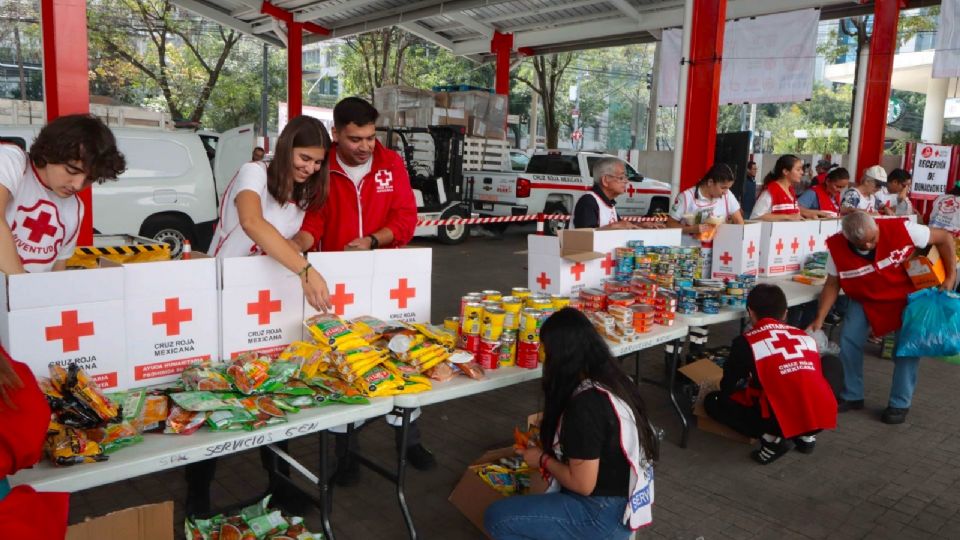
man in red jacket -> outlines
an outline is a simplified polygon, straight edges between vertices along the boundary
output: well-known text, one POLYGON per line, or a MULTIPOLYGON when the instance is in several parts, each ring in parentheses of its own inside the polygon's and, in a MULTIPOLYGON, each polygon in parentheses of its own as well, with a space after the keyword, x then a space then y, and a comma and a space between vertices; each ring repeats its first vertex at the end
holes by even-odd
MULTIPOLYGON (((412 239, 417 220, 417 208, 406 167, 400 155, 384 147, 376 138, 377 110, 362 98, 350 97, 340 101, 334 108, 333 155, 329 165, 329 196, 321 209, 307 212, 300 231, 293 240, 301 250, 326 251, 362 250, 404 246, 412 239)), ((338 462, 335 480, 339 485, 351 485, 359 482, 359 465, 350 455, 356 451, 356 438, 338 432, 336 440, 338 462)), ((415 420, 408 431, 407 458, 415 468, 426 470, 435 467, 435 460, 431 453, 420 444, 420 432, 415 420)), ((399 417, 388 415, 388 422, 399 428, 399 417)), ((395 429, 398 449, 400 445, 400 429, 395 429)), ((412 417, 419 416, 419 408, 412 417)))

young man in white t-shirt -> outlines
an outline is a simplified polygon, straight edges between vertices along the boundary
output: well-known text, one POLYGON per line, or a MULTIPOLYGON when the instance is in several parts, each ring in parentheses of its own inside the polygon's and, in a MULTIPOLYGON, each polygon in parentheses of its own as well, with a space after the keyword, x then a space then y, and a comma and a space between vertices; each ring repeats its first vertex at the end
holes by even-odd
POLYGON ((4 210, 4 220, 0 221, 0 270, 6 274, 63 270, 74 251, 84 208, 76 194, 96 182, 115 179, 125 170, 125 159, 117 149, 114 135, 104 123, 91 115, 71 115, 58 118, 43 128, 31 146, 29 154, 16 145, 0 145, 0 205, 4 210))

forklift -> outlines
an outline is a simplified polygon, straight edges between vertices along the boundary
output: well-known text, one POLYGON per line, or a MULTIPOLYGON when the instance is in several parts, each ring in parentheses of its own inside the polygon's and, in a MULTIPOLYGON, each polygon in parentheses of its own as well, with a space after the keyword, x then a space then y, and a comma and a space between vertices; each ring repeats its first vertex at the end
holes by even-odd
MULTIPOLYGON (((384 146, 400 153, 404 160, 417 203, 419 220, 440 220, 471 217, 473 208, 473 183, 465 181, 463 173, 463 155, 465 128, 461 126, 431 126, 425 127, 382 127, 376 129, 385 135, 384 146), (434 152, 432 163, 426 160, 418 160, 416 156, 417 146, 414 140, 416 135, 428 135, 434 152)), ((469 237, 470 229, 468 224, 416 227, 415 236, 437 237, 444 244, 459 244, 469 237)), ((421 142, 428 137, 416 137, 421 142)))

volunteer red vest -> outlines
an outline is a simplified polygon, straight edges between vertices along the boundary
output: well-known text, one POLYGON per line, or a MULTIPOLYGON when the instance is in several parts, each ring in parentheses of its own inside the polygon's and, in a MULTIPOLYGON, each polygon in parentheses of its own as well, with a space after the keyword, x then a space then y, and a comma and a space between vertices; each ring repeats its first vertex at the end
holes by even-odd
POLYGON ((618 215, 615 207, 607 204, 602 198, 592 191, 589 191, 587 195, 592 196, 596 201, 599 209, 598 222, 597 228, 602 227, 619 221, 618 215))
POLYGON ((827 246, 836 266, 841 287, 847 296, 861 303, 867 318, 875 335, 881 336, 900 328, 903 311, 907 303, 907 296, 915 290, 903 264, 913 253, 915 246, 902 219, 876 220, 879 231, 875 259, 870 261, 854 252, 846 238, 840 232, 827 239, 827 246))
MULTIPOLYGON (((831 388, 823 376, 820 358, 815 341, 803 331, 772 319, 761 319, 755 328, 743 334, 752 350, 761 389, 758 396, 762 408, 769 406, 775 416, 784 436, 789 438, 823 429, 832 429, 836 427, 837 403, 831 388)), ((757 389, 742 391, 757 395, 757 389)), ((769 417, 769 409, 765 409, 764 417, 769 417)))
POLYGON ((775 181, 768 184, 767 189, 771 197, 771 214, 796 214, 800 212, 795 192, 792 186, 787 192, 778 182, 775 181))
POLYGON ((840 203, 839 194, 835 197, 833 197, 827 193, 824 185, 822 183, 811 188, 817 197, 819 210, 833 212, 839 215, 840 203))

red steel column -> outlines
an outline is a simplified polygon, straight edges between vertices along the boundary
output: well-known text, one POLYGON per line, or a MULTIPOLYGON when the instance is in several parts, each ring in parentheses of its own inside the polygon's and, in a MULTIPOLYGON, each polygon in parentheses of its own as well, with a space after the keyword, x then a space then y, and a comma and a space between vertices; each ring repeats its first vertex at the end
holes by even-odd
POLYGON ((510 85, 509 75, 510 67, 510 59, 513 47, 513 34, 505 34, 495 30, 491 43, 491 52, 496 55, 496 71, 495 90, 497 94, 505 95, 509 95, 510 85))
MULTIPOLYGON (((86 0, 41 0, 41 25, 43 52, 43 77, 46 118, 48 122, 64 115, 89 113, 89 94, 86 0)), ((78 246, 92 245, 93 218, 92 191, 88 188, 80 192, 79 196, 85 207, 85 211, 78 235, 78 246)))
POLYGON ((691 48, 683 143, 680 182, 681 191, 693 186, 712 164, 714 160, 719 99, 721 67, 727 0, 694 0, 694 7, 691 32, 691 48))
POLYGON ((288 121, 302 114, 302 46, 303 24, 298 22, 291 22, 287 24, 288 36, 287 51, 288 59, 287 69, 288 83, 288 121))
POLYGON ((861 123, 861 136, 857 153, 857 170, 853 172, 857 181, 868 167, 881 163, 885 133, 888 104, 891 91, 891 80, 897 43, 897 29, 900 10, 903 6, 903 0, 874 0, 874 17, 867 72, 867 79, 863 85, 864 93, 864 105, 861 123))

